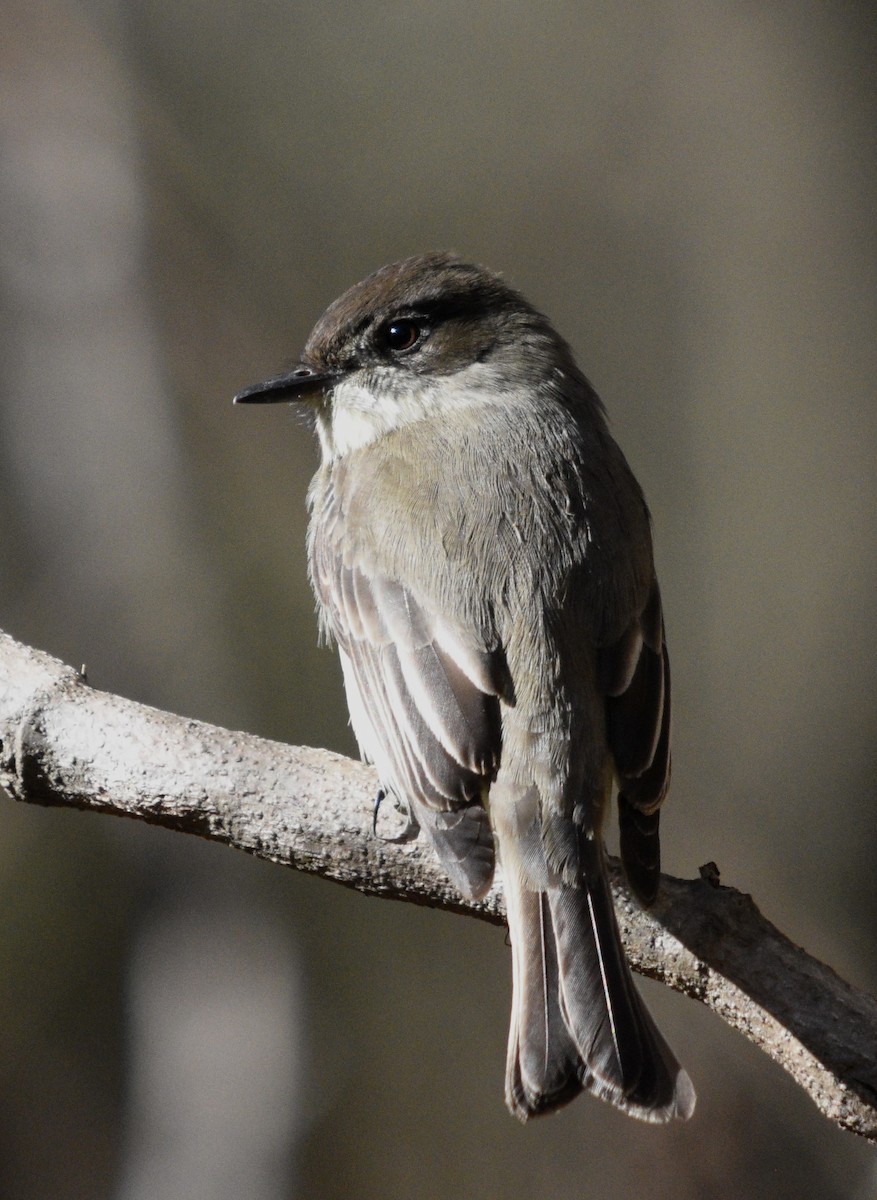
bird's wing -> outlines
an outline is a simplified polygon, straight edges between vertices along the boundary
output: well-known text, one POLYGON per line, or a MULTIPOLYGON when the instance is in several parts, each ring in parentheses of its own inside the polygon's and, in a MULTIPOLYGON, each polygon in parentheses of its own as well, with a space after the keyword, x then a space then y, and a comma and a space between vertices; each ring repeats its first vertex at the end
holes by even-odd
POLYGON ((382 784, 411 805, 454 882, 468 895, 481 895, 490 887, 494 861, 493 839, 484 805, 487 789, 497 774, 501 753, 500 698, 511 699, 511 684, 501 648, 486 649, 448 624, 407 586, 357 565, 348 565, 329 538, 313 545, 312 576, 330 631, 340 646, 353 725, 363 753, 377 765, 382 784))
POLYGON ((646 604, 617 641, 599 650, 599 679, 606 701, 606 722, 608 743, 614 759, 619 790, 619 818, 621 830, 621 856, 630 883, 643 901, 649 904, 656 895, 660 870, 659 809, 668 789, 670 777, 670 682, 669 661, 665 642, 660 594, 657 582, 654 578, 646 604))

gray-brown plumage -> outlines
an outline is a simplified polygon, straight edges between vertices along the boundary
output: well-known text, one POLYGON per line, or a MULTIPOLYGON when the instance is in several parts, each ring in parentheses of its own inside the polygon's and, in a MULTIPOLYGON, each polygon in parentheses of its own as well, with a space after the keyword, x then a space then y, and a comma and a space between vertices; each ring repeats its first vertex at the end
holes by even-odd
POLYGON ((352 722, 363 755, 376 764, 384 788, 406 802, 458 888, 469 897, 485 894, 500 861, 512 944, 514 994, 506 1082, 506 1102, 521 1119, 553 1109, 585 1087, 634 1116, 653 1121, 691 1115, 695 1092, 639 999, 621 947, 606 872, 601 826, 614 783, 618 786, 622 858, 632 886, 646 904, 654 898, 659 878, 658 811, 669 781, 670 675, 646 507, 640 490, 606 425, 601 404, 546 318, 493 274, 445 255, 428 255, 385 267, 346 292, 320 319, 294 372, 242 393, 243 402, 309 398, 314 404, 324 460, 311 486, 310 567, 324 630, 339 646, 352 722))

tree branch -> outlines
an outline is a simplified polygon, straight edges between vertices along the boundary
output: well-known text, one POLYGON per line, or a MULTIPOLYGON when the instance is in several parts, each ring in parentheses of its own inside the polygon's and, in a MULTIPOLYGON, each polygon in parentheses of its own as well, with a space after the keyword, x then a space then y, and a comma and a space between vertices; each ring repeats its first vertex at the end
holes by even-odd
MULTIPOLYGON (((452 889, 435 858, 417 840, 398 844, 372 835, 370 806, 378 784, 372 769, 328 751, 287 746, 175 716, 91 688, 77 671, 0 633, 0 782, 17 801, 115 813, 227 843, 266 859, 329 878, 369 894, 411 901, 504 923, 502 892, 496 884, 483 902, 466 902, 452 889)), ((719 885, 706 869, 696 881, 663 876, 659 900, 648 914, 633 901, 613 863, 613 888, 623 940, 633 968, 703 1002, 777 1061, 808 1092, 822 1113, 842 1127, 877 1142, 877 1003, 790 942, 761 915, 749 896, 719 885)))

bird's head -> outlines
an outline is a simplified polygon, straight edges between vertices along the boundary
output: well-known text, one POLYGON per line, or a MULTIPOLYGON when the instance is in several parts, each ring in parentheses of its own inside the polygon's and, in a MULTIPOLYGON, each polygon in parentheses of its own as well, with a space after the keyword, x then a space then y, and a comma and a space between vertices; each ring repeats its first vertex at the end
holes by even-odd
POLYGON ((311 332, 299 363, 288 373, 241 391, 236 403, 308 402, 315 407, 324 454, 333 459, 424 417, 504 402, 541 387, 563 387, 564 380, 581 380, 568 348, 546 319, 496 274, 443 253, 432 253, 385 266, 355 285, 330 305, 311 332))

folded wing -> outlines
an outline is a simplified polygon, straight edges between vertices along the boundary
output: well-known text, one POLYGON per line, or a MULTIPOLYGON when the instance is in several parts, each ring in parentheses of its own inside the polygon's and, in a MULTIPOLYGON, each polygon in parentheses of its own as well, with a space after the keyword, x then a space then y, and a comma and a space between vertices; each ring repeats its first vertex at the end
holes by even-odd
POLYGON ((500 700, 512 701, 511 683, 502 649, 479 646, 474 638, 454 628, 401 583, 345 562, 331 545, 315 545, 311 569, 326 621, 340 649, 352 722, 363 756, 376 764, 383 785, 408 804, 437 851, 452 881, 468 896, 481 896, 490 887, 494 866, 494 844, 485 807, 486 793, 499 768, 502 746, 500 700))
POLYGON ((661 602, 657 580, 653 580, 647 603, 618 641, 600 649, 599 673, 602 690, 606 696, 607 739, 614 759, 619 790, 620 855, 629 881, 643 903, 651 903, 656 896, 660 872, 659 811, 669 786, 671 765, 670 752, 670 719, 671 715, 669 662, 664 636, 661 602))

